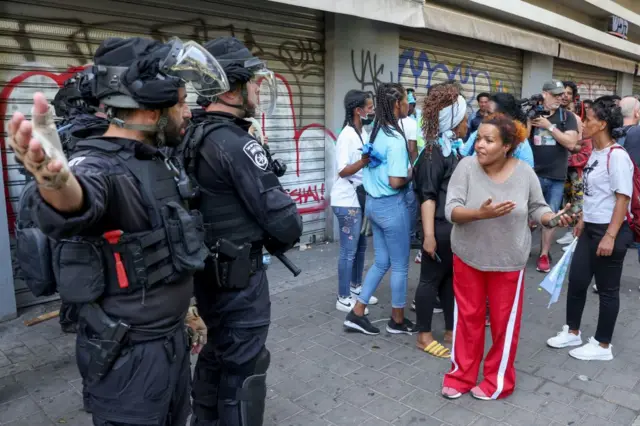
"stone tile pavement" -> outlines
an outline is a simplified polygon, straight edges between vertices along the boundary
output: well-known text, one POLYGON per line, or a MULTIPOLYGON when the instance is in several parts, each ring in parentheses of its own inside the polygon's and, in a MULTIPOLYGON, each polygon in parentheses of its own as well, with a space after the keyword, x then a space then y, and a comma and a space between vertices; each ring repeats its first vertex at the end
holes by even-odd
MULTIPOLYGON (((304 252, 293 252, 290 256, 305 272, 295 279, 275 260, 270 270, 273 320, 267 344, 273 355, 268 377, 268 397, 265 426, 418 425, 491 426, 550 425, 640 425, 640 290, 640 268, 635 250, 629 252, 622 282, 620 314, 614 340, 614 360, 610 362, 582 362, 570 358, 567 350, 549 350, 544 342, 564 324, 564 293, 559 302, 547 310, 549 296, 537 287, 543 276, 535 271, 535 256, 531 257, 528 268, 521 339, 516 364, 518 372, 516 393, 504 401, 480 402, 466 396, 452 403, 438 395, 443 375, 450 363, 423 354, 414 347, 415 337, 382 335, 374 337, 345 332, 341 326, 345 315, 335 310, 337 244, 319 244, 304 252)), ((90 416, 82 411, 80 378, 74 363, 74 336, 61 334, 57 321, 53 320, 28 328, 21 324, 23 320, 55 308, 55 303, 26 310, 18 321, 0 324, 0 425, 22 426, 59 425, 91 425, 90 416)), ((390 308, 389 280, 385 280, 377 293, 381 303, 371 308, 371 320, 387 321, 390 308)), ((590 294, 585 311, 583 332, 586 337, 594 334, 598 299, 590 294)), ((409 298, 413 295, 419 274, 419 265, 411 264, 409 298)), ((444 324, 441 315, 436 315, 433 328, 441 335, 444 324)), ((561 253, 557 246, 555 258, 559 259, 561 253)), ((367 266, 373 261, 369 250, 367 266)), ((491 340, 488 334, 486 348, 490 348, 491 340)))

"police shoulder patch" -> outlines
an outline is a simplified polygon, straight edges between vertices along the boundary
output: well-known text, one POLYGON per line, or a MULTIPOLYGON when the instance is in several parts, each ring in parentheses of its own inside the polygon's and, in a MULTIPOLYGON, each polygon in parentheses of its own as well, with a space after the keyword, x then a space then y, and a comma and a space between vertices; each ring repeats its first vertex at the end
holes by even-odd
POLYGON ((87 158, 83 156, 80 157, 77 157, 70 160, 68 164, 70 166, 68 167, 73 167, 79 164, 87 158))
POLYGON ((256 166, 262 170, 267 170, 268 164, 268 160, 265 152, 260 143, 254 140, 251 140, 244 145, 243 150, 246 154, 256 166))

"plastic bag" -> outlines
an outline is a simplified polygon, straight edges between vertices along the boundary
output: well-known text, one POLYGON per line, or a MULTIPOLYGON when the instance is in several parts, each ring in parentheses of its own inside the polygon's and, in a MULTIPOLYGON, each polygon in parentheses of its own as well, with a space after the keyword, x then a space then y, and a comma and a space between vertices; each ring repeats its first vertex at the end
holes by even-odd
POLYGON ((557 264, 552 269, 547 275, 541 283, 540 287, 548 292, 551 296, 548 308, 554 303, 558 301, 562 288, 573 254, 577 245, 578 238, 574 238, 568 249, 557 264))

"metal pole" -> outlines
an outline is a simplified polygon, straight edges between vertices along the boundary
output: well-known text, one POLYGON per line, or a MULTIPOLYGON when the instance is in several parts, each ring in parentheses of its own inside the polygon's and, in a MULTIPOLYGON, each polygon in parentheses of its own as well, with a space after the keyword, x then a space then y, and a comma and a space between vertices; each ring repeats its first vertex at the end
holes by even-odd
POLYGON ((8 200, 6 199, 5 188, 5 183, 3 179, 3 165, 0 161, 0 322, 16 318, 17 314, 17 308, 16 303, 11 251, 10 246, 9 232, 7 212, 6 208, 8 200))

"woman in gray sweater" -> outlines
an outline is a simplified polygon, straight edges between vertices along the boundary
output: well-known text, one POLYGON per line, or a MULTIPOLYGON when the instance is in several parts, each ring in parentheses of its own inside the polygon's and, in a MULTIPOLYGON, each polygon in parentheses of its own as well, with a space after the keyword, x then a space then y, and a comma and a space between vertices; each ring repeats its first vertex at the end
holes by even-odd
MULTIPOLYGON (((537 177, 529 165, 513 157, 513 152, 526 136, 526 127, 502 114, 496 114, 485 119, 479 129, 475 148, 476 156, 462 159, 452 176, 448 189, 445 216, 454 224, 450 242, 454 255, 454 280, 455 306, 453 348, 451 352, 452 368, 444 377, 442 395, 453 400, 470 391, 478 399, 485 400, 502 398, 512 394, 515 384, 515 372, 514 363, 518 341, 522 310, 524 269, 530 253, 531 235, 528 225, 529 218, 546 227, 555 215, 546 203, 537 177), (486 301, 488 297, 493 345, 485 360, 483 381, 476 387, 479 368, 484 353, 486 301)), ((566 227, 571 219, 562 213, 561 224, 566 227)))

